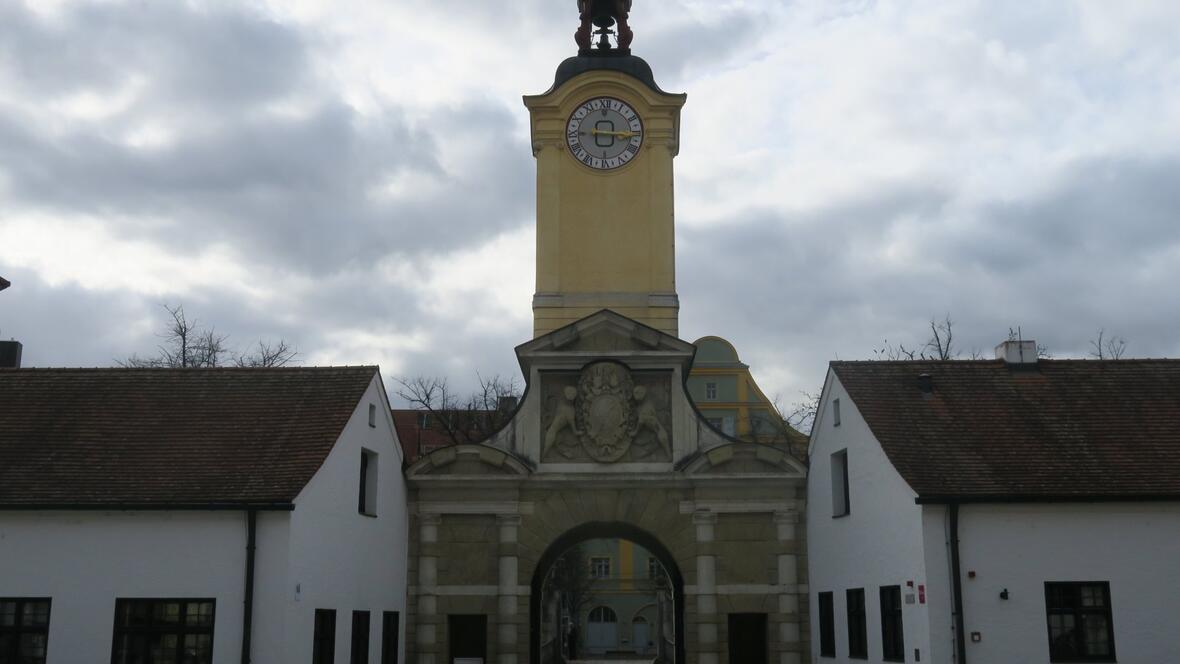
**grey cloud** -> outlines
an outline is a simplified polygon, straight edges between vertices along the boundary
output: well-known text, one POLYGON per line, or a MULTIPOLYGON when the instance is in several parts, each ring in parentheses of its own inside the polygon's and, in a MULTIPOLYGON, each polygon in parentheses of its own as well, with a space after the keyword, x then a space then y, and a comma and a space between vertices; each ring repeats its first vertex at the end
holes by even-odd
POLYGON ((1083 357, 1098 327, 1128 338, 1133 356, 1174 356, 1180 352, 1180 291, 1180 265, 1161 259, 1180 250, 1180 227, 1175 224, 1180 195, 1172 185, 1178 161, 1123 157, 1082 162, 1067 170, 1049 195, 1014 202, 986 204, 970 212, 974 219, 970 231, 950 230, 953 192, 917 189, 907 192, 870 194, 858 203, 834 206, 803 218, 786 218, 768 211, 739 214, 734 225, 681 231, 679 274, 683 334, 735 336, 771 364, 800 371, 818 386, 828 359, 868 359, 886 341, 920 345, 929 335, 929 319, 951 315, 962 350, 989 353, 1011 326, 1021 326, 1025 335, 1043 342, 1058 357, 1083 357), (869 252, 892 239, 901 218, 926 230, 911 239, 915 260, 897 265, 869 252))
POLYGON ((0 7, 0 50, 22 83, 43 94, 63 94, 83 89, 111 89, 138 75, 147 81, 151 98, 178 106, 195 101, 202 107, 226 104, 236 107, 281 95, 300 85, 306 76, 307 50, 303 35, 249 11, 220 9, 198 10, 184 3, 144 2, 128 6, 113 4, 90 4, 72 7, 59 18, 42 20, 16 2, 0 7))

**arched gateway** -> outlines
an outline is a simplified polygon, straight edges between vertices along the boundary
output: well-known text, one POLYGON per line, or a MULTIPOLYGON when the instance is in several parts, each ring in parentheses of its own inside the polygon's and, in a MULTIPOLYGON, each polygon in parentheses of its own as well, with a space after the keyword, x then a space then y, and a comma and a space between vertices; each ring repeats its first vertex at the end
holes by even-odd
MULTIPOLYGON (((570 546, 596 537, 629 540, 651 554, 668 575, 671 646, 659 650, 667 663, 729 663, 728 635, 732 621, 762 614, 769 662, 797 662, 806 660, 806 597, 803 528, 804 466, 780 446, 730 440, 703 421, 682 386, 693 356, 693 345, 610 311, 602 311, 516 348, 528 386, 511 423, 484 444, 447 447, 422 458, 407 470, 412 514, 409 662, 443 664, 465 656, 502 664, 536 664, 568 658, 550 639, 542 642, 544 608, 541 587, 550 566, 570 546)), ((613 608, 620 629, 634 637, 633 617, 613 608)), ((620 637, 615 657, 636 650, 620 637)), ((641 632, 662 620, 654 614, 641 620, 641 632)), ((645 662, 657 656, 645 651, 645 662)))
POLYGON ((704 420, 684 389, 696 347, 677 338, 679 301, 675 288, 673 161, 680 149, 679 120, 687 96, 661 91, 647 63, 630 53, 629 0, 579 0, 578 55, 561 62, 550 90, 523 100, 530 113, 531 147, 537 163, 537 288, 533 301, 535 338, 515 349, 528 387, 508 426, 481 444, 446 447, 421 458, 407 470, 411 518, 408 660, 415 664, 466 662, 537 664, 598 656, 682 664, 800 662, 807 658, 805 550, 803 536, 805 468, 783 445, 741 442, 725 436, 704 420))

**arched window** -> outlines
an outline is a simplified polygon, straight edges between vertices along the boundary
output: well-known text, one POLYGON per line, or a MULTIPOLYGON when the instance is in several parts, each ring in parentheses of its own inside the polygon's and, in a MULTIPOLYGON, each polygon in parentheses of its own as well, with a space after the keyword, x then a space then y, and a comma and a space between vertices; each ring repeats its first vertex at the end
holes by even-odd
POLYGON ((648 622, 646 618, 641 615, 637 615, 633 620, 633 624, 647 624, 648 622))
POLYGON ((603 606, 599 606, 590 611, 589 618, 589 622, 594 623, 617 623, 617 617, 615 613, 611 608, 603 606))

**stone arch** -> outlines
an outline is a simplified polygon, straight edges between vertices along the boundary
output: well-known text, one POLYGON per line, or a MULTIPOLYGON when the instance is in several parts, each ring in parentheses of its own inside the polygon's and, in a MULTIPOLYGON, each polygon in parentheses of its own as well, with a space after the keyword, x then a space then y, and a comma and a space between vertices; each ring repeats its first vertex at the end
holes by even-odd
POLYGON ((659 560, 671 580, 673 596, 676 664, 686 664, 685 607, 685 579, 680 566, 671 552, 655 535, 630 523, 600 521, 586 523, 568 530, 556 537, 542 553, 533 569, 529 602, 529 642, 530 664, 541 664, 540 642, 542 606, 542 586, 550 568, 560 555, 573 546, 584 541, 599 538, 617 538, 629 540, 643 547, 659 560))

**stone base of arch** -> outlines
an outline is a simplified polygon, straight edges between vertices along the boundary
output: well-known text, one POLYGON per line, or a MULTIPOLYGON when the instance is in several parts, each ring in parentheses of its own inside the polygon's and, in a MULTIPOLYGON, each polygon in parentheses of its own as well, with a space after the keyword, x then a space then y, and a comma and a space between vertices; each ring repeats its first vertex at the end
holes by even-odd
POLYGON ((489 616, 488 661, 503 664, 539 663, 531 601, 534 590, 531 583, 545 554, 568 533, 590 523, 623 524, 650 534, 666 549, 682 578, 681 650, 675 662, 687 664, 719 664, 728 662, 728 613, 764 613, 768 616, 771 662, 787 663, 807 661, 805 544, 800 507, 802 482, 759 482, 754 485, 727 486, 706 482, 663 482, 651 479, 633 484, 588 480, 532 487, 420 487, 414 491, 410 576, 417 581, 410 589, 407 661, 422 664, 449 663, 447 615, 480 614, 489 616))

